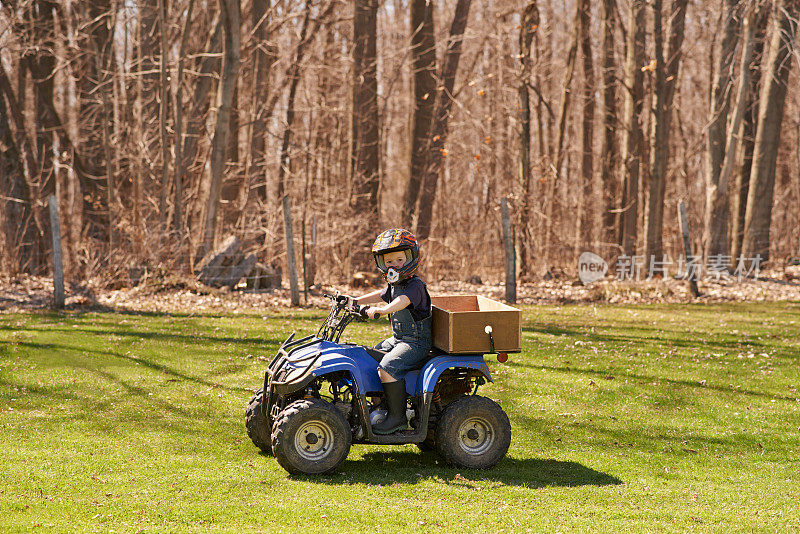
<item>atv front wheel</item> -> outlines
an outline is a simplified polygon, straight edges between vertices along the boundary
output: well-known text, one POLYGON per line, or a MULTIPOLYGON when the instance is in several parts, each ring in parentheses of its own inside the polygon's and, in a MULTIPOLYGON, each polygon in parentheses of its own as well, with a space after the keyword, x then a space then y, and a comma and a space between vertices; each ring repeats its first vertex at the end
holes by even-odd
POLYGON ((436 448, 449 464, 463 468, 486 469, 493 467, 505 456, 510 445, 511 431, 509 419, 500 406, 490 399, 475 395, 462 397, 448 404, 438 422, 436 433, 436 448))
POLYGON ((263 406, 264 402, 264 394, 263 388, 258 390, 250 401, 246 409, 245 418, 246 431, 253 443, 267 455, 271 455, 270 430, 270 426, 268 418, 265 414, 268 407, 263 406))
POLYGON ((289 472, 295 474, 321 474, 333 471, 347 458, 351 443, 351 435, 346 421, 339 411, 329 403, 318 399, 301 399, 290 404, 279 414, 273 426, 271 440, 273 453, 281 466, 289 472))

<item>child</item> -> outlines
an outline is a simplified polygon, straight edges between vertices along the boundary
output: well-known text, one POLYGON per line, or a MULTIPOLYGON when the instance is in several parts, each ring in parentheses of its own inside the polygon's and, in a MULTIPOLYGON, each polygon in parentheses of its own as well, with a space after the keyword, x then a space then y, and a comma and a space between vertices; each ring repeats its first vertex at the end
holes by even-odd
POLYGON ((388 414, 385 420, 373 426, 374 434, 389 434, 406 427, 406 390, 404 376, 426 358, 431 347, 431 302, 425 283, 415 273, 419 263, 419 252, 417 240, 409 231, 401 229, 391 229, 380 234, 373 245, 372 252, 378 267, 388 284, 384 289, 375 291, 354 299, 356 304, 371 304, 384 302, 384 306, 369 306, 365 312, 371 319, 378 315, 391 314, 392 336, 377 345, 376 349, 386 352, 380 362, 378 370, 387 402, 388 414))

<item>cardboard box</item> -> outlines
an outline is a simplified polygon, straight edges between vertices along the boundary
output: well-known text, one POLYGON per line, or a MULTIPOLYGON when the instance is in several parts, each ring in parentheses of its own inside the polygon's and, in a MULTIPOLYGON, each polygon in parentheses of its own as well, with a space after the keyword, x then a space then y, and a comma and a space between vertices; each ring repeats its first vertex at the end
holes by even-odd
POLYGON ((432 330, 434 346, 449 353, 489 353, 490 349, 489 337, 485 332, 485 326, 492 326, 495 352, 519 352, 521 348, 521 313, 518 309, 482 296, 472 295, 432 296, 432 330))

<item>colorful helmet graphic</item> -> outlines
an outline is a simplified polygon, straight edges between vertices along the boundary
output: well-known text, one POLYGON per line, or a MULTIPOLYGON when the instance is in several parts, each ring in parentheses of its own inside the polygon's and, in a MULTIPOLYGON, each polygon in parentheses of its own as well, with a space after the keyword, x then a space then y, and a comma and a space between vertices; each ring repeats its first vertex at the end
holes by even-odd
POLYGON ((393 284, 412 276, 418 268, 420 256, 417 240, 411 232, 397 227, 383 232, 377 236, 372 248, 372 252, 377 266, 388 283, 393 284), (406 262, 401 269, 387 268, 384 259, 384 254, 398 251, 404 251, 407 257, 406 262))

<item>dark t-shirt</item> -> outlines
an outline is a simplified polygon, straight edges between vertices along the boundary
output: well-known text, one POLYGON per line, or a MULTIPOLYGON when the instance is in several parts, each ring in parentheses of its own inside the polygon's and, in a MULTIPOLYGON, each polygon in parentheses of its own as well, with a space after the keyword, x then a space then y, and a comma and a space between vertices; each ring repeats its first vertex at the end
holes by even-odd
POLYGON ((404 295, 408 297, 411 303, 408 308, 416 322, 431 316, 431 304, 430 297, 427 291, 426 285, 416 274, 407 280, 393 285, 389 285, 381 292, 381 298, 387 303, 391 302, 400 295, 404 295))

